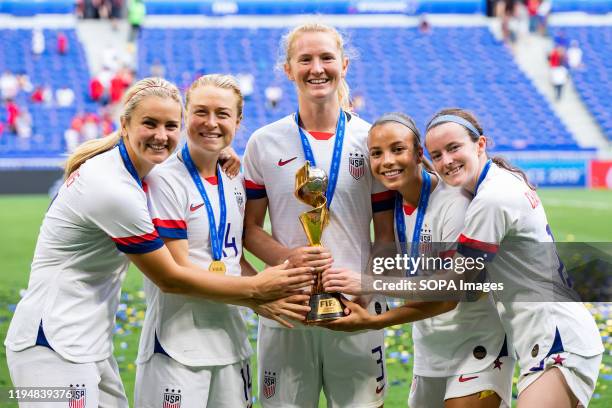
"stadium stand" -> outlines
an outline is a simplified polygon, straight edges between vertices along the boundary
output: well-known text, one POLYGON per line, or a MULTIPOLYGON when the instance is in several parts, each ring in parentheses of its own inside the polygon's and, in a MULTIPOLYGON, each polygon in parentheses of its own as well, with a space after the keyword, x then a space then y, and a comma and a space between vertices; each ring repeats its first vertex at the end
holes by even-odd
MULTIPOLYGON (((366 106, 361 116, 370 121, 386 111, 404 111, 413 115, 422 129, 434 111, 444 107, 461 106, 473 110, 494 139, 496 148, 500 150, 549 150, 578 149, 576 142, 555 115, 546 101, 517 66, 508 50, 484 27, 437 27, 429 34, 420 33, 417 28, 407 27, 383 28, 354 28, 347 31, 352 44, 359 56, 351 65, 348 80, 353 93, 362 95, 366 106)), ((148 75, 148 67, 157 60, 166 66, 166 77, 182 86, 198 73, 211 72, 252 73, 255 78, 255 90, 245 107, 245 120, 235 146, 241 152, 249 134, 257 128, 294 110, 296 102, 291 83, 284 78, 284 74, 274 69, 279 41, 285 30, 276 28, 192 29, 143 29, 139 44, 139 76, 148 75), (276 110, 266 109, 264 90, 271 85, 282 86, 284 96, 276 110)))
MULTIPOLYGON (((2 29, 0 33, 0 40, 4 45, 0 49, 0 72, 8 70, 16 74, 27 74, 33 86, 42 85, 48 86, 54 91, 59 88, 69 87, 74 91, 75 97, 74 104, 69 107, 58 107, 55 103, 50 106, 32 103, 28 92, 20 92, 16 99, 17 104, 28 109, 32 117, 32 136, 27 139, 21 139, 5 130, 0 136, 0 158, 56 157, 65 153, 64 132, 70 125, 71 120, 78 111, 97 112, 98 106, 88 101, 87 90, 89 75, 85 54, 74 29, 61 30, 67 36, 70 46, 64 55, 58 54, 55 47, 56 37, 60 30, 44 29, 46 44, 44 52, 38 56, 32 55, 31 48, 32 29, 2 29)), ((0 122, 5 122, 5 109, 0 109, 0 122)))
POLYGON ((583 60, 584 68, 571 71, 572 78, 576 88, 587 107, 601 127, 608 140, 612 141, 612 114, 609 109, 612 104, 612 96, 610 92, 612 81, 612 65, 610 61, 612 57, 610 46, 612 42, 612 26, 573 26, 571 27, 556 27, 554 33, 558 34, 562 33, 569 40, 577 40, 583 52, 583 60))

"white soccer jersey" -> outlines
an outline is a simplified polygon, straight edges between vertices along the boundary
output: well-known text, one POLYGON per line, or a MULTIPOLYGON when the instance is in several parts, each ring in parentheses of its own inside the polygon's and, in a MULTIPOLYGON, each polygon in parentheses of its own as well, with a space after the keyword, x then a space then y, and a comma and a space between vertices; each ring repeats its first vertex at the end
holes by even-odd
MULTIPOLYGON (((330 223, 324 230, 321 243, 332 252, 335 267, 344 267, 359 271, 365 270, 371 250, 370 227, 373 211, 392 209, 394 194, 374 180, 369 170, 369 161, 366 140, 370 124, 353 115, 348 115, 337 184, 330 208, 330 223)), ((256 131, 248 141, 244 157, 244 164, 247 195, 249 199, 267 197, 273 237, 284 246, 291 248, 308 245, 305 234, 298 218, 300 214, 313 208, 295 199, 294 195, 295 173, 306 162, 301 142, 293 114, 256 131)), ((317 166, 329 173, 335 138, 327 134, 306 132, 317 166)), ((281 327, 277 322, 262 318, 266 325, 281 327)))
MULTIPOLYGON (((413 326, 413 338, 415 351, 414 370, 415 375, 429 377, 443 377, 480 371, 493 365, 494 360, 504 353, 502 349, 505 336, 500 320, 491 298, 487 296, 475 302, 460 302, 454 310, 431 318, 415 322, 413 326)), ((470 202, 470 197, 460 189, 448 186, 440 180, 430 196, 420 234, 421 254, 432 256, 440 256, 429 252, 428 243, 434 243, 456 242, 464 226, 465 213, 470 202)), ((415 226, 418 210, 404 202, 403 210, 406 227, 406 242, 410 243, 415 226)))
MULTIPOLYGON (((156 335, 163 350, 179 363, 190 366, 207 366, 232 364, 249 357, 253 353, 247 335, 246 325, 238 306, 195 297, 163 293, 151 280, 145 279, 147 310, 140 341, 138 363, 146 362, 154 352, 156 335)), ((207 212, 202 198, 181 158, 176 153, 147 176, 149 205, 155 226, 161 238, 188 239, 189 259, 206 270, 213 260, 207 212)), ((241 276, 241 267, 243 220, 246 197, 242 175, 231 180, 222 174, 227 212, 226 231, 223 240, 223 261, 227 267, 226 275, 241 276)), ((202 180, 212 206, 218 228, 220 210, 217 179, 213 177, 202 180)))
POLYGON ((118 147, 88 160, 66 180, 44 218, 36 248, 27 292, 18 305, 9 329, 5 345, 13 351, 20 351, 36 344, 41 323, 50 346, 65 359, 78 363, 99 361, 108 358, 112 352, 112 338, 121 285, 130 260, 121 253, 146 253, 160 248, 163 244, 154 228, 148 211, 145 192, 124 166, 118 147))
POLYGON ((550 299, 531 299, 527 302, 508 301, 541 286, 545 288, 563 284, 565 278, 558 273, 558 264, 554 246, 541 244, 553 242, 544 209, 536 193, 527 186, 520 176, 491 164, 489 171, 477 190, 476 194, 467 211, 465 228, 459 238, 459 252, 465 256, 476 257, 481 256, 488 260, 487 269, 491 282, 504 283, 503 293, 493 292, 504 328, 517 353, 522 374, 541 371, 546 357, 565 351, 588 357, 604 352, 601 339, 593 318, 581 302, 552 302, 552 294, 550 299), (519 245, 522 251, 515 250, 519 245))

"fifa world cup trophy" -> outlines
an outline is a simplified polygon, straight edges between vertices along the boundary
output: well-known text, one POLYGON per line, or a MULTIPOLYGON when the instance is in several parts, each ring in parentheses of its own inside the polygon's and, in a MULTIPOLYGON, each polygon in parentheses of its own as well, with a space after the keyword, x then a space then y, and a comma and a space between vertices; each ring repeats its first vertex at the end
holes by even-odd
MULTIPOLYGON (((324 170, 310 166, 310 162, 306 162, 297 172, 295 178, 295 196, 302 202, 315 208, 301 214, 299 218, 309 242, 310 246, 320 246, 322 233, 329 221, 329 213, 325 194, 328 182, 328 177, 324 170)), ((307 323, 334 319, 344 316, 343 308, 339 293, 324 293, 322 282, 322 272, 317 270, 315 281, 311 289, 311 295, 309 305, 311 309, 306 318, 307 323)))

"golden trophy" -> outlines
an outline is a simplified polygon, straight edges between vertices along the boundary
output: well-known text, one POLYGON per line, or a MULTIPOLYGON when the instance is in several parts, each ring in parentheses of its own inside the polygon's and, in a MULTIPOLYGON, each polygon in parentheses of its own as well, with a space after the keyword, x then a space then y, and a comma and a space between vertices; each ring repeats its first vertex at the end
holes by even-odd
MULTIPOLYGON (((328 177, 324 170, 314 167, 310 167, 310 163, 308 161, 296 172, 295 181, 295 195, 298 200, 315 208, 301 214, 299 218, 309 242, 310 246, 321 246, 321 238, 323 230, 329 222, 329 212, 326 205, 327 201, 325 194, 328 182, 328 177)), ((341 302, 339 293, 324 293, 322 282, 322 272, 317 270, 315 280, 312 286, 309 304, 311 309, 306 318, 306 323, 335 319, 344 316, 343 306, 341 302)))

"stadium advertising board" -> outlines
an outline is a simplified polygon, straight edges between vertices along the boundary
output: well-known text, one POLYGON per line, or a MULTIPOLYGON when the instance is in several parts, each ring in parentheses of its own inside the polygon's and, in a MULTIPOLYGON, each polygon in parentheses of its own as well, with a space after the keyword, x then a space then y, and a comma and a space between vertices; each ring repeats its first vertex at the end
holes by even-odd
POLYGON ((593 188, 612 189, 612 161, 605 161, 593 160, 590 162, 589 171, 590 176, 589 181, 589 187, 593 188))
POLYGON ((513 163, 525 171, 530 181, 540 187, 587 187, 587 176, 588 160, 568 160, 564 161, 542 160, 530 161, 532 160, 516 160, 513 163))

